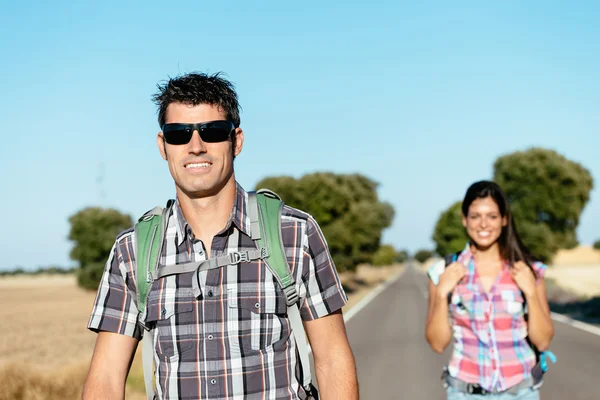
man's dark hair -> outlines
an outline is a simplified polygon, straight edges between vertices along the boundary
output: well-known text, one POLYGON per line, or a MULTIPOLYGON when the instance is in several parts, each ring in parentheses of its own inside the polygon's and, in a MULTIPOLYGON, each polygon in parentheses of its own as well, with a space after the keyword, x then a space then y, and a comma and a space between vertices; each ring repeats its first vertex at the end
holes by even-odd
POLYGON ((171 103, 180 103, 194 106, 202 104, 206 104, 218 107, 225 114, 225 118, 233 123, 236 128, 240 125, 239 106, 237 94, 233 84, 229 81, 221 77, 221 73, 210 75, 203 73, 193 72, 170 79, 163 84, 157 84, 158 92, 151 98, 158 108, 158 120, 161 130, 165 123, 167 108, 171 103))

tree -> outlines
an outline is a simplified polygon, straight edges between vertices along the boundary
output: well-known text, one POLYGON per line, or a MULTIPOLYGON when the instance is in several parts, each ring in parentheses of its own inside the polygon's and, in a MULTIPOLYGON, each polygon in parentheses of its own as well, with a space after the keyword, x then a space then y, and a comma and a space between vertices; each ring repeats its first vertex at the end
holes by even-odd
POLYGON ((97 288, 105 264, 118 233, 132 226, 133 222, 131 217, 116 210, 93 207, 83 209, 68 218, 71 225, 69 237, 75 244, 70 254, 71 258, 79 263, 79 269, 78 275, 80 286, 93 289, 97 288))
POLYGON ((600 250, 600 240, 598 240, 593 244, 593 248, 597 250, 600 250))
POLYGON ((396 256, 396 260, 394 260, 398 263, 403 263, 409 260, 409 252, 406 250, 402 250, 398 252, 396 256))
MULTIPOLYGON (((576 231, 581 213, 589 200, 593 182, 590 172, 578 163, 567 159, 555 151, 541 148, 532 148, 526 151, 520 151, 499 157, 494 164, 494 179, 503 189, 508 196, 518 229, 527 223, 534 224, 542 224, 548 227, 551 234, 547 246, 555 248, 574 248, 577 244, 576 231)), ((523 234, 523 241, 530 249, 536 246, 539 235, 530 236, 523 234)))
POLYGON ((443 212, 441 214, 434 229, 433 240, 436 244, 436 253, 443 257, 448 254, 452 254, 463 249, 469 239, 462 222, 463 217, 461 207, 461 202, 456 202, 443 212))
POLYGON ((395 214, 391 204, 380 202, 376 191, 378 184, 365 176, 358 174, 312 173, 297 179, 287 176, 265 178, 256 185, 257 188, 268 188, 279 194, 285 203, 312 215, 320 226, 327 241, 336 266, 340 271, 354 270, 358 264, 371 262, 374 254, 379 247, 383 229, 389 227, 395 214))
POLYGON ((385 266, 392 265, 396 260, 398 254, 395 249, 392 245, 384 244, 378 249, 373 256, 372 264, 375 266, 385 266))
POLYGON ((416 252, 414 257, 418 262, 423 263, 427 261, 428 259, 432 257, 433 253, 432 251, 424 249, 421 249, 416 252))

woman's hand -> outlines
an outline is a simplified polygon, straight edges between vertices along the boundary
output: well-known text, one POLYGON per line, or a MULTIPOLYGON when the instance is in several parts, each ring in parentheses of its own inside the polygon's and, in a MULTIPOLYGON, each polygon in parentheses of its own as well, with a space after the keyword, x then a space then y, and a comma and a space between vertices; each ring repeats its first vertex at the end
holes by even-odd
POLYGON ((465 275, 465 269, 464 265, 459 262, 454 262, 445 268, 444 272, 441 274, 439 282, 437 286, 437 294, 443 298, 447 298, 448 294, 452 292, 456 286, 462 279, 465 275))
POLYGON ((511 274, 513 279, 521 291, 528 297, 532 296, 536 294, 536 279, 534 274, 530 267, 522 261, 517 261, 511 269, 511 274))

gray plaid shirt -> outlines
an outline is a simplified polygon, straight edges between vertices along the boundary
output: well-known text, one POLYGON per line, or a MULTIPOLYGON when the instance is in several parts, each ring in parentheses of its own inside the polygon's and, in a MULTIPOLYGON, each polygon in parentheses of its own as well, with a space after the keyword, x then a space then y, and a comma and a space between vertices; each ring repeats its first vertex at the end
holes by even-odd
MULTIPOLYGON (((305 399, 295 341, 287 318, 285 297, 275 278, 262 261, 258 260, 200 272, 200 290, 193 290, 193 272, 168 276, 154 282, 148 299, 146 328, 154 328, 156 395, 161 399, 305 399)), ((308 321, 327 315, 341 308, 347 300, 320 228, 312 217, 298 210, 285 206, 282 217, 282 237, 288 261, 297 282, 303 320, 308 321)), ((136 292, 135 239, 132 229, 118 236, 104 271, 88 326, 93 331, 109 331, 141 339, 144 329, 137 324, 136 292)), ((160 264, 165 265, 202 261, 207 258, 202 243, 196 239, 184 218, 179 205, 176 201, 167 225, 160 264)), ((250 221, 247 213, 248 195, 238 184, 236 198, 227 227, 213 238, 211 257, 257 248, 250 237, 250 221), (235 229, 239 230, 239 235, 232 235, 235 229), (238 241, 228 239, 238 236, 238 241)))

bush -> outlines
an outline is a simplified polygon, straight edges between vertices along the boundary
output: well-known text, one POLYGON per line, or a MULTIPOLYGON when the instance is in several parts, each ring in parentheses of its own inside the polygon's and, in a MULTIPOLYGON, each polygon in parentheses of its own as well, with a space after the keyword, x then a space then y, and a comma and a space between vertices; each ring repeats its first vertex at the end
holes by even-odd
POLYGON ((600 240, 598 240, 593 244, 593 248, 597 250, 600 250, 600 240))
POLYGON ((95 262, 97 263, 92 263, 79 269, 77 273, 77 277, 79 286, 85 289, 93 290, 97 290, 105 267, 105 263, 99 262, 95 262))
POLYGON ((433 253, 432 251, 423 249, 416 252, 414 257, 418 262, 423 263, 427 261, 428 259, 432 257, 433 253))
POLYGON ((395 262, 397 255, 395 248, 391 245, 381 245, 375 253, 372 260, 372 264, 376 266, 385 266, 393 264, 395 262))

